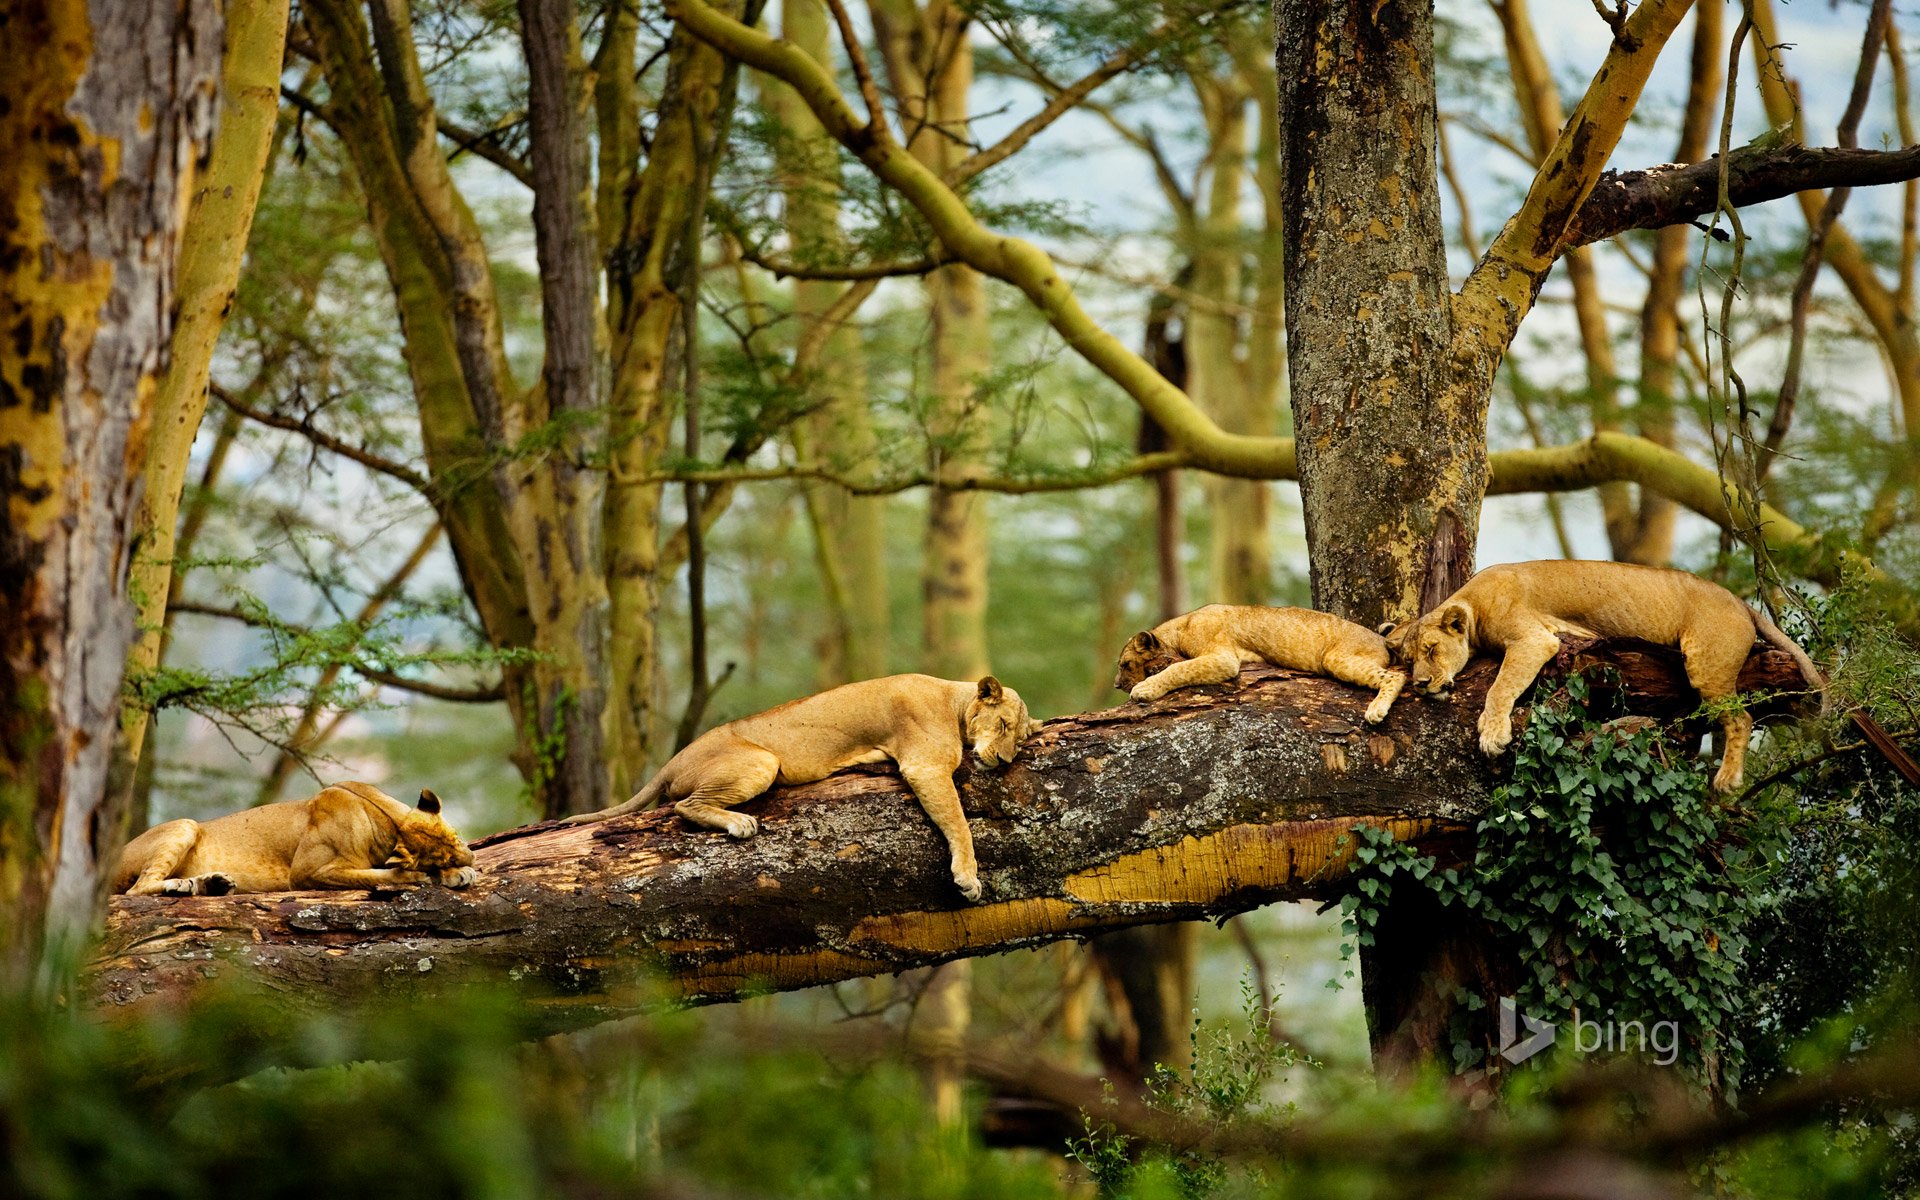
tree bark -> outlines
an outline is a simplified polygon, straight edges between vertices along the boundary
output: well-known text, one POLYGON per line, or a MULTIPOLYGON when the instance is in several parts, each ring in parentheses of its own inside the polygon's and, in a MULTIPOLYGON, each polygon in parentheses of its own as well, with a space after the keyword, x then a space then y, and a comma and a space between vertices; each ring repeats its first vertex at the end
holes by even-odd
POLYGON ((125 790, 108 786, 109 771, 132 766, 113 754, 126 658, 135 633, 129 562, 157 379, 165 369, 174 320, 176 260, 191 188, 214 129, 222 31, 219 7, 210 2, 52 4, 28 0, 8 8, 8 101, 0 112, 0 360, 0 972, 24 979, 46 947, 77 942, 94 925, 104 894, 104 876, 124 838, 125 790))
POLYGON ((1353 0, 1276 0, 1277 61, 1287 239, 1286 309, 1295 434, 1314 606, 1370 627, 1424 612, 1471 575, 1480 501, 1487 473, 1484 418, 1451 382, 1453 327, 1437 177, 1432 7, 1424 0, 1377 5, 1353 0))
MULTIPOLYGON (((164 650, 166 606, 171 590, 177 521, 191 453, 206 406, 212 354, 234 296, 258 199, 265 179, 279 111, 279 87, 290 0, 237 0, 226 7, 226 54, 220 86, 219 128, 193 196, 182 238, 177 295, 178 313, 167 370, 157 385, 137 531, 140 539, 132 589, 138 609, 138 635, 128 663, 135 672, 157 668, 164 650)), ((123 714, 122 733, 129 759, 139 759, 151 713, 145 706, 133 705, 123 714)))
MULTIPOLYGON (((1364 695, 1332 680, 1261 667, 1244 672, 1237 683, 1050 722, 1009 769, 961 772, 960 784, 988 884, 988 902, 969 906, 951 891, 943 842, 890 768, 859 768, 801 788, 779 788, 748 807, 763 822, 759 836, 742 842, 689 829, 669 811, 582 827, 529 826, 477 842, 481 881, 465 893, 430 888, 402 894, 318 893, 183 899, 117 897, 88 985, 91 1002, 116 1021, 158 1014, 220 984, 250 981, 275 997, 253 1014, 263 1028, 349 1003, 424 999, 450 990, 518 988, 530 1036, 578 1028, 671 1000, 710 1002, 879 974, 1141 924, 1219 916, 1278 900, 1337 896, 1348 853, 1339 836, 1357 820, 1377 824, 1431 852, 1460 857, 1498 772, 1477 752, 1475 722, 1495 665, 1474 663, 1450 701, 1405 698, 1377 730, 1359 721, 1364 695)), ((1572 665, 1609 664, 1621 672, 1630 709, 1668 719, 1695 707, 1675 654, 1636 643, 1570 643, 1549 677, 1572 665)), ((1741 688, 1799 688, 1794 664, 1780 651, 1757 650, 1741 679, 1741 688)))
MULTIPOLYGON (((806 496, 834 618, 830 651, 822 657, 822 687, 887 674, 890 614, 885 549, 886 497, 858 497, 829 483, 808 484, 806 496)), ((819 330, 844 292, 841 284, 800 278, 793 283, 793 305, 803 332, 828 332, 828 343, 805 380, 821 400, 801 435, 814 444, 812 457, 856 468, 874 460, 878 447, 868 402, 868 379, 858 330, 834 318, 832 330, 819 330)), ((846 240, 842 234, 838 149, 804 102, 785 83, 767 81, 768 100, 787 134, 774 148, 782 169, 787 233, 797 256, 806 261, 838 261, 846 256, 846 240)), ((782 35, 823 65, 832 63, 828 18, 821 0, 784 0, 781 19, 782 35)))

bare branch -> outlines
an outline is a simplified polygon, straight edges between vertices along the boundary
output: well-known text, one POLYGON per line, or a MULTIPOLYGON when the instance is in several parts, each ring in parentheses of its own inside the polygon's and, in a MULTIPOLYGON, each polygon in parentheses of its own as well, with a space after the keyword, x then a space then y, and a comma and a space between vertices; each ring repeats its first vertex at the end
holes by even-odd
POLYGON ((885 120, 883 104, 864 50, 842 0, 826 0, 846 49, 868 116, 866 127, 868 135, 882 142, 891 141, 891 135, 885 120))
POLYGON ((517 115, 490 130, 484 131, 470 130, 444 117, 437 118, 438 131, 457 147, 447 158, 450 162, 462 152, 470 152, 505 171, 524 186, 534 188, 532 169, 524 159, 508 151, 495 140, 502 133, 523 121, 525 116, 517 115))
POLYGON ((937 250, 925 258, 903 262, 839 266, 805 264, 764 255, 742 242, 737 245, 740 259, 770 272, 778 278, 792 278, 808 280, 856 281, 925 275, 951 261, 951 257, 937 250))
MULTIPOLYGON (((1791 425, 1801 384, 1808 318, 1814 285, 1823 260, 1827 238, 1850 198, 1852 188, 1838 185, 1828 195, 1809 232, 1807 249, 1790 298, 1791 325, 1788 354, 1764 444, 1764 453, 1757 455, 1754 469, 1758 480, 1764 482, 1791 425)), ((1857 148, 1858 127, 1866 107, 1875 70, 1890 21, 1891 0, 1875 0, 1868 21, 1850 99, 1837 130, 1837 145, 1844 149, 1857 148)))
POLYGON ((347 458, 371 470, 398 480, 424 493, 429 492, 431 484, 427 477, 398 462, 383 457, 316 428, 308 419, 288 417, 249 406, 219 384, 210 384, 210 392, 231 410, 256 423, 299 434, 323 449, 347 458))
MULTIPOLYGON (((1920 178, 1920 145, 1892 151, 1794 146, 1762 147, 1748 146, 1735 149, 1727 156, 1728 196, 1734 207, 1747 207, 1805 191, 1831 187, 1875 186, 1920 178)), ((1662 165, 1631 172, 1607 173, 1595 186, 1566 232, 1566 245, 1591 244, 1633 229, 1654 229, 1690 221, 1716 210, 1719 163, 1717 156, 1699 163, 1662 165)))

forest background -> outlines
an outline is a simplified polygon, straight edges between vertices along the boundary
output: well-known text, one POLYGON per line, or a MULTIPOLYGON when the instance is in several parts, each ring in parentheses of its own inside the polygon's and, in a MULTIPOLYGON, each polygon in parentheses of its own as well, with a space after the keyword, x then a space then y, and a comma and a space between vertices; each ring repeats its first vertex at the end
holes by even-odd
MULTIPOLYGON (((431 786, 470 837, 625 795, 692 732, 839 681, 898 671, 1001 676, 1043 718, 1110 706, 1113 653, 1132 631, 1204 601, 1307 604, 1314 598, 1298 487, 1165 466, 1165 434, 1018 289, 959 264, 919 210, 849 155, 788 85, 699 48, 657 10, 582 5, 571 30, 540 36, 512 4, 304 2, 291 13, 238 2, 228 12, 228 104, 251 104, 263 183, 230 307, 184 308, 175 354, 206 372, 162 384, 134 574, 142 631, 128 676, 133 827, 307 794, 318 780, 367 779, 400 796, 431 786), (536 226, 533 193, 574 213, 536 226), (592 193, 541 183, 586 176, 597 154, 592 193)), ((1498 369, 1486 429, 1491 451, 1579 452, 1593 434, 1630 434, 1683 460, 1625 452, 1601 473, 1541 458, 1495 487, 1480 517, 1478 563, 1566 556, 1674 564, 1752 592, 1759 571, 1739 518, 1698 503, 1700 471, 1751 472, 1767 502, 1910 593, 1920 576, 1913 439, 1920 430, 1920 360, 1911 319, 1920 223, 1912 183, 1858 189, 1804 271, 1825 200, 1816 192, 1743 210, 1733 243, 1686 224, 1628 232, 1567 254, 1498 369), (1725 349, 1744 384, 1744 430, 1734 430, 1725 349)), ((1282 310, 1288 231, 1270 11, 1259 5, 874 4, 849 15, 794 0, 752 15, 832 67, 851 101, 871 86, 906 148, 984 225, 1043 246, 1086 311, 1233 434, 1292 434, 1282 310)), ((1044 1037, 1138 1075, 1183 1055, 1189 1003, 1215 1027, 1241 1014, 1243 972, 1269 1024, 1336 1069, 1364 1068, 1367 1033, 1337 912, 1275 908, 1122 952, 1032 951, 879 989, 940 1029, 1044 1037), (1149 1014, 1131 960, 1179 997, 1149 1014)), ((1701 160, 1715 145, 1914 144, 1902 14, 1887 7, 1870 104, 1850 117, 1867 8, 1754 4, 1729 58, 1731 14, 1709 0, 1678 24, 1611 159, 1621 168, 1701 160)), ((1522 202, 1626 10, 1442 3, 1434 18, 1444 270, 1459 286, 1522 202)), ((1856 571, 1829 624, 1902 619, 1856 571)), ((815 1024, 849 1003, 837 990, 751 1003, 815 1024)), ((1831 560, 1768 580, 1843 582, 1831 560)), ((934 1104, 951 1118, 961 1102, 935 1062, 934 1104)), ((191 231, 181 293, 194 294, 191 231)))

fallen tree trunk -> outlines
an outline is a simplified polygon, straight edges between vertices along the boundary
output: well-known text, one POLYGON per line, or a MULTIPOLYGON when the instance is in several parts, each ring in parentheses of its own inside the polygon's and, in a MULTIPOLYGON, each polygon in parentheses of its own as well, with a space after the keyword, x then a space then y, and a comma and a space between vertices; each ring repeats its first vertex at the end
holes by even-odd
MULTIPOLYGON (((292 1025, 306 1014, 361 1000, 414 1001, 462 988, 518 989, 530 1035, 572 1030, 674 999, 707 1003, 873 975, 1145 923, 1219 917, 1275 901, 1338 896, 1349 855, 1342 834, 1364 821, 1452 860, 1469 853, 1472 823, 1498 779, 1476 748, 1475 721, 1496 666, 1475 662, 1448 701, 1405 696, 1378 729, 1360 722, 1367 693, 1334 681, 1265 667, 1246 670, 1235 685, 1177 692, 1163 701, 1048 721, 1011 768, 961 773, 961 786, 988 890, 987 903, 967 905, 951 887, 942 840, 891 769, 864 768, 804 787, 778 789, 746 807, 761 819, 760 835, 743 843, 689 827, 666 811, 584 827, 528 826, 476 842, 481 881, 467 892, 427 889, 395 894, 319 892, 212 898, 115 897, 100 954, 85 977, 89 1002, 115 1020, 162 1013, 225 981, 252 983, 275 997, 256 1019, 292 1025)), ((1630 642, 1570 643, 1548 674, 1600 663, 1618 670, 1632 711, 1669 719, 1695 706, 1675 654, 1630 642)), ((1756 649, 1741 678, 1741 689, 1799 690, 1799 677, 1786 654, 1756 649)))

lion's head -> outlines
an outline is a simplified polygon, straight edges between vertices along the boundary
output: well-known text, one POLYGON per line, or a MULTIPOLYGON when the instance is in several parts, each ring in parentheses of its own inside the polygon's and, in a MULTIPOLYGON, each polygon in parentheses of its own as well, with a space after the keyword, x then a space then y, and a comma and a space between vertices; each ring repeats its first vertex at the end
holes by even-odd
POLYGON ((1134 635, 1124 646, 1119 656, 1114 684, 1115 689, 1129 692, 1139 683, 1178 661, 1178 657, 1151 631, 1144 631, 1134 635))
POLYGON ((1384 626, 1379 631, 1386 638, 1392 658, 1411 667, 1411 682, 1414 688, 1429 695, 1442 695, 1450 691, 1455 678, 1472 656, 1473 613, 1466 604, 1449 603, 1410 622, 1384 626))
POLYGON ((398 823, 398 838, 391 860, 395 865, 431 872, 471 866, 475 858, 464 841, 445 821, 441 814, 441 801, 431 790, 421 789, 417 808, 407 813, 398 823))
POLYGON ((1001 685, 997 679, 990 675, 979 680, 976 695, 968 704, 965 714, 966 743, 981 763, 989 767, 1011 762, 1024 742, 1039 726, 1030 719, 1026 705, 1016 692, 1001 685))

